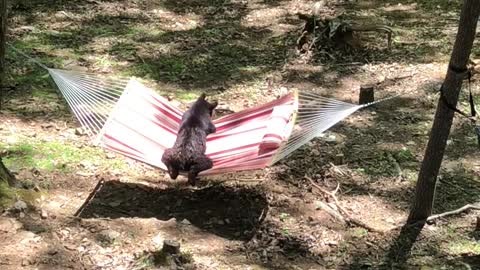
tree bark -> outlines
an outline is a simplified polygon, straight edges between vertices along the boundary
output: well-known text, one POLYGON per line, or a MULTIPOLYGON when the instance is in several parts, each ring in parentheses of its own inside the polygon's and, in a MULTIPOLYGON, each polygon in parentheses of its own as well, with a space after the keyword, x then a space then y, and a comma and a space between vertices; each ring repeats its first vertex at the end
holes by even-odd
MULTIPOLYGON (((5 58, 6 36, 6 32, 7 10, 7 0, 0 0, 0 109, 2 108, 3 98, 3 94, 5 83, 5 58)), ((0 157, 0 182, 7 182, 11 186, 15 186, 16 184, 15 178, 5 166, 0 157)))
POLYGON ((7 14, 7 0, 0 0, 0 111, 2 108, 4 96, 5 82, 5 54, 6 48, 7 14))
POLYGON ((445 101, 454 106, 456 106, 463 81, 466 77, 467 65, 475 36, 477 23, 480 12, 480 0, 465 0, 462 8, 458 30, 447 73, 442 88, 444 100, 439 100, 433 124, 416 186, 415 198, 407 223, 412 224, 421 220, 425 220, 431 215, 437 177, 445 151, 447 141, 453 121, 454 111, 446 106, 445 101))

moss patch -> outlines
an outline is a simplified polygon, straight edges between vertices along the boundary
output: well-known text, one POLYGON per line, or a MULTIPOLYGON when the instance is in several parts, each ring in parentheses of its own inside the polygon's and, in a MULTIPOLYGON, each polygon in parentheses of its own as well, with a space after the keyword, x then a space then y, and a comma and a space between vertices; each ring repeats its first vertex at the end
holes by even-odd
POLYGON ((84 167, 91 166, 107 168, 119 168, 124 166, 123 162, 116 160, 108 160, 101 149, 92 147, 87 147, 79 148, 71 144, 57 141, 47 142, 24 141, 11 145, 3 145, 2 148, 6 150, 5 161, 5 165, 13 171, 28 168, 34 168, 40 170, 52 172, 56 170, 64 172, 71 172, 77 168, 77 166, 83 164, 84 167))
POLYGON ((15 193, 13 188, 9 187, 8 184, 2 181, 0 181, 0 209, 2 209, 12 204, 15 197, 15 193))

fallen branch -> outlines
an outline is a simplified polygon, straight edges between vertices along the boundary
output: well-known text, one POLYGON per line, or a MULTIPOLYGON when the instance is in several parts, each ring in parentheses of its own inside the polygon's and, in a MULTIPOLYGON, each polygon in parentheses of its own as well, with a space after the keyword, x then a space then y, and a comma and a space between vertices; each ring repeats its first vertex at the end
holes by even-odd
MULTIPOLYGON (((337 191, 338 193, 339 187, 341 185, 338 184, 336 189, 332 192, 326 190, 321 187, 317 184, 310 178, 306 176, 305 177, 311 184, 314 187, 323 193, 333 198, 334 202, 336 206, 339 210, 337 216, 336 214, 332 214, 331 211, 327 211, 328 213, 337 218, 339 214, 342 217, 346 223, 360 227, 362 227, 371 232, 383 233, 383 231, 376 229, 365 223, 351 216, 346 209, 341 206, 336 196, 337 191)), ((324 205, 322 205, 322 208, 324 208, 324 205)), ((332 209, 332 211, 336 211, 334 210, 332 209)))
POLYGON ((331 174, 336 174, 340 176, 342 176, 342 177, 347 175, 347 173, 340 168, 341 167, 334 164, 331 162, 329 162, 329 166, 330 165, 329 169, 328 169, 331 174))
MULTIPOLYGON (((297 13, 298 18, 305 21, 301 36, 297 40, 297 48, 302 48, 305 43, 307 43, 307 34, 313 34, 313 39, 311 43, 316 43, 321 40, 332 41, 337 45, 347 45, 351 47, 357 47, 359 43, 358 39, 354 37, 354 33, 363 32, 383 32, 387 34, 388 48, 391 48, 393 29, 385 25, 352 25, 342 21, 337 18, 320 18, 316 15, 297 13)), ((314 45, 310 44, 309 49, 314 45)))
POLYGON ((441 218, 462 213, 472 209, 475 210, 480 210, 480 202, 478 203, 472 204, 468 204, 455 210, 445 212, 440 214, 434 215, 429 216, 426 220, 420 220, 415 222, 411 224, 406 224, 398 225, 390 229, 390 231, 393 230, 399 229, 405 226, 408 227, 412 227, 417 226, 425 222, 431 222, 437 219, 441 218))
POLYGON ((80 217, 83 211, 93 199, 94 197, 100 189, 104 186, 105 182, 105 180, 101 179, 89 195, 82 205, 73 216, 76 217, 80 217))
POLYGON ((435 215, 433 215, 427 218, 427 221, 431 221, 448 216, 454 215, 467 211, 471 209, 478 210, 480 210, 480 203, 476 203, 474 204, 468 204, 462 207, 455 210, 450 211, 435 215))
POLYGON ((343 223, 347 223, 347 222, 343 216, 337 211, 333 209, 325 203, 323 202, 318 202, 318 208, 323 210, 325 211, 336 219, 342 222, 343 223))

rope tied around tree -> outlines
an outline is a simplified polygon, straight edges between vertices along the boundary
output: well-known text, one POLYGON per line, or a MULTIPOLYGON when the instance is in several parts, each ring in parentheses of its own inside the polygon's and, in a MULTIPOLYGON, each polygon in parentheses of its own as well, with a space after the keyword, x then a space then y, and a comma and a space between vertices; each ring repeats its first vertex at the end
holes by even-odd
POLYGON ((449 103, 445 96, 444 91, 444 85, 443 83, 440 89, 440 98, 444 105, 455 112, 461 115, 470 121, 474 126, 474 130, 477 137, 477 143, 480 148, 480 126, 477 122, 478 114, 476 110, 475 103, 473 95, 471 88, 472 78, 472 69, 460 69, 453 66, 449 64, 449 69, 453 71, 456 74, 460 76, 466 76, 468 81, 468 86, 470 111, 470 115, 459 109, 455 106, 449 103))

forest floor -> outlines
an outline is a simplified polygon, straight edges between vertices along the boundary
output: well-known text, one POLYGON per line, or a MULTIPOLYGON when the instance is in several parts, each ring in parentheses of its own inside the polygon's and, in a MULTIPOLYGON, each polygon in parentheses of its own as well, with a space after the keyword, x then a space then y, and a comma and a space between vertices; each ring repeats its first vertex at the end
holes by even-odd
MULTIPOLYGON (((13 46, 52 67, 97 73, 139 77, 152 88, 185 106, 203 91, 220 101, 222 109, 236 111, 272 100, 287 90, 310 91, 357 104, 360 84, 380 83, 407 76, 377 89, 376 97, 386 97, 401 93, 400 97, 357 112, 276 165, 264 170, 202 178, 197 187, 189 187, 183 177, 173 182, 165 174, 148 166, 92 146, 88 136, 83 134, 45 71, 9 49, 8 56, 9 86, 0 115, 0 147, 2 160, 28 190, 0 188, 0 269, 166 269, 157 258, 164 240, 177 240, 181 245, 182 259, 172 264, 181 269, 480 269, 480 235, 475 229, 478 212, 472 211, 441 219, 425 226, 406 256, 401 256, 398 228, 406 221, 416 180, 456 31, 460 0, 325 2, 320 11, 321 16, 341 16, 344 21, 365 24, 387 24, 395 31, 390 49, 383 33, 361 33, 359 49, 347 49, 325 45, 303 54, 296 51, 296 43, 304 27, 297 12, 309 13, 314 2, 303 0, 263 1, 228 0, 182 1, 161 0, 57 1, 15 1, 10 8, 9 40, 13 46), (377 232, 345 224, 322 209, 323 204, 332 204, 332 200, 317 190, 308 179, 326 190, 333 190, 339 185, 337 196, 340 204, 354 217, 374 228, 377 232), (100 181, 101 185, 90 203, 80 208, 100 181), (80 217, 73 216, 81 208, 80 217)), ((476 135, 469 121, 456 117, 437 186, 434 213, 449 211, 480 200, 480 162, 476 135)), ((480 94, 475 77, 471 85, 474 94, 480 94)), ((463 93, 460 107, 468 109, 467 98, 463 93)), ((480 47, 476 44, 471 58, 477 58, 480 47)))

